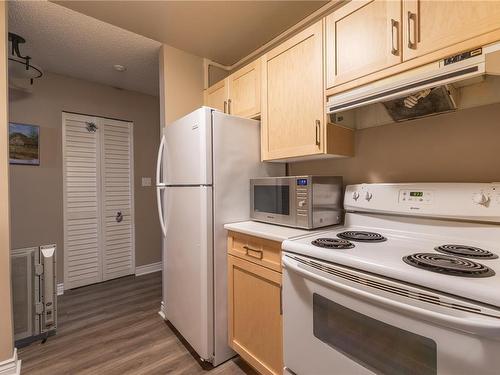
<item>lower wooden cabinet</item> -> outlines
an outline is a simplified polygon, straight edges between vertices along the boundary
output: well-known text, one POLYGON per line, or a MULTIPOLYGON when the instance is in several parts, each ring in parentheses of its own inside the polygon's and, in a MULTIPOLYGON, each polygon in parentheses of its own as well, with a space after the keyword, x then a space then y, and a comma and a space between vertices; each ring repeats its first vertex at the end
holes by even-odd
POLYGON ((229 308, 228 321, 229 344, 240 356, 263 375, 283 374, 282 323, 282 307, 281 302, 282 274, 253 262, 228 254, 228 304, 229 308))

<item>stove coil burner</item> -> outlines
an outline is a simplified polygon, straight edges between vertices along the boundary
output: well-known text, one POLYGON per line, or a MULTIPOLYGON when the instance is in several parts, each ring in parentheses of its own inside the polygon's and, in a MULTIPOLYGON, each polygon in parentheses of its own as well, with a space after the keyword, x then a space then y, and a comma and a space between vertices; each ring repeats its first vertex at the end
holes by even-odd
POLYGON ((347 240, 363 242, 383 242, 387 240, 387 238, 378 233, 373 232, 361 231, 345 231, 336 235, 340 238, 347 240))
POLYGON ((495 259, 499 256, 489 251, 475 247, 463 245, 447 244, 436 247, 435 246, 435 250, 442 253, 470 258, 491 259, 495 259))
POLYGON ((404 262, 415 267, 438 273, 455 276, 470 277, 478 278, 481 277, 489 277, 495 275, 494 271, 488 267, 470 260, 454 256, 429 253, 416 253, 402 258, 404 262))
POLYGON ((352 243, 346 240, 334 238, 319 238, 317 239, 312 241, 311 244, 320 247, 330 249, 350 249, 356 247, 352 243))

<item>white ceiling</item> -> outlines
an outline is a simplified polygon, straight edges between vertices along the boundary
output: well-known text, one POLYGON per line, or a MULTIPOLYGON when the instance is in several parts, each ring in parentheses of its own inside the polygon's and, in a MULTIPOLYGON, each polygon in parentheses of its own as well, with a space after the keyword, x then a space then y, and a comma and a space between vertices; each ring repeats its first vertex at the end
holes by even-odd
POLYGON ((238 1, 131 1, 104 0, 94 1, 53 1, 59 4, 104 21, 203 57, 207 57, 222 64, 231 65, 274 38, 328 2, 311 0, 303 1, 294 0, 238 1))
POLYGON ((21 53, 31 55, 33 64, 40 66, 43 70, 101 83, 112 86, 158 96, 158 53, 161 43, 50 2, 42 1, 12 1, 8 3, 9 9, 9 31, 20 35, 26 39, 27 43, 21 46, 21 53), (113 69, 113 64, 120 64, 127 67, 126 72, 118 72, 113 69))

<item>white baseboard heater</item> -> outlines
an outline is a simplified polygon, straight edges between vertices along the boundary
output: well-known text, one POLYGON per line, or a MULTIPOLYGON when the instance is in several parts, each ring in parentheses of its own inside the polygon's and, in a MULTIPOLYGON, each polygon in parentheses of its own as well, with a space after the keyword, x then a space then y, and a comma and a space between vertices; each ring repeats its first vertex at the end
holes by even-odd
POLYGON ((56 266, 56 245, 45 245, 43 246, 11 250, 11 264, 14 320, 14 337, 17 347, 21 347, 39 339, 44 339, 55 332, 57 325, 57 301, 56 266))

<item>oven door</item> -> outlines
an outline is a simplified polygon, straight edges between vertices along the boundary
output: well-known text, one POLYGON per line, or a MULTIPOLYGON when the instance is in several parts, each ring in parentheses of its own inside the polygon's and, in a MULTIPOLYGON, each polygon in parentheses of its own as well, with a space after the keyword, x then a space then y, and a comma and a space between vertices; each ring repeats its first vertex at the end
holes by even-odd
MULTIPOLYGON (((300 375, 363 374, 419 374, 498 374, 500 363, 500 318, 466 311, 472 304, 456 299, 456 308, 438 304, 439 296, 424 289, 420 295, 417 288, 316 260, 285 253, 283 257, 283 292, 284 362, 288 373, 300 375)), ((449 296, 442 297, 450 301, 449 296)))
POLYGON ((250 209, 251 217, 254 220, 290 226, 296 226, 296 203, 294 198, 296 194, 295 178, 266 178, 264 179, 252 179, 250 183, 251 193, 251 205, 250 209))

